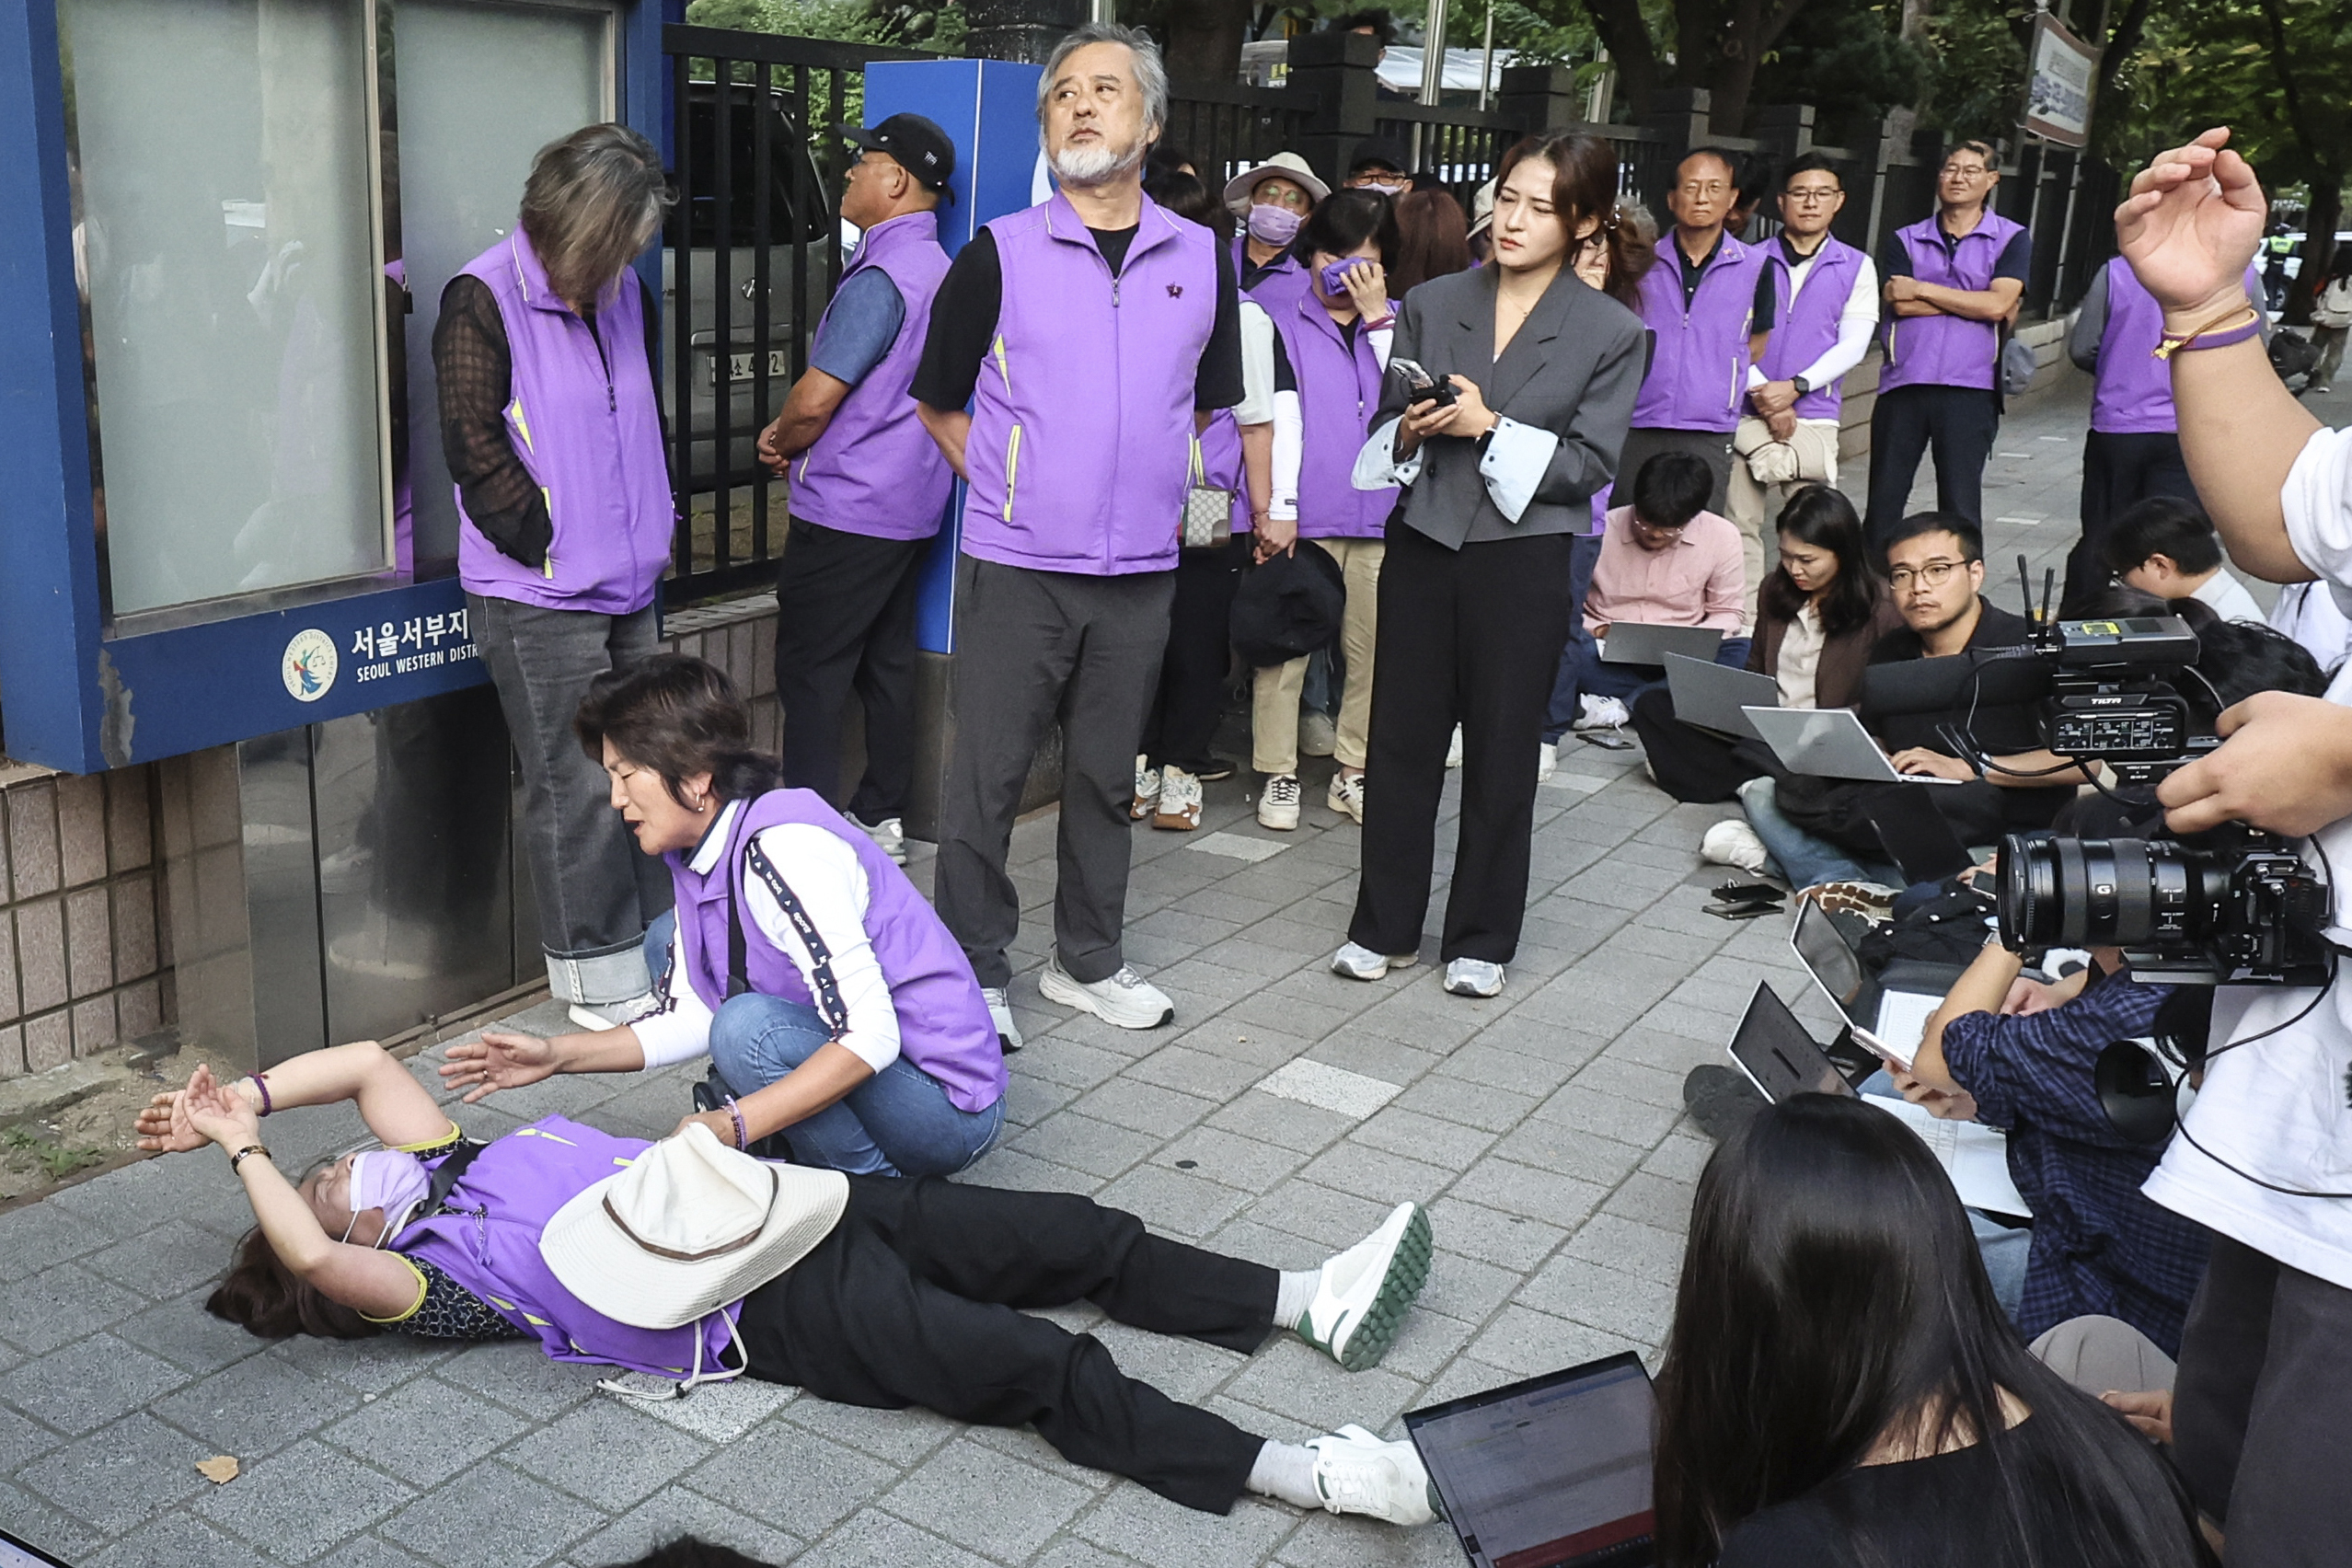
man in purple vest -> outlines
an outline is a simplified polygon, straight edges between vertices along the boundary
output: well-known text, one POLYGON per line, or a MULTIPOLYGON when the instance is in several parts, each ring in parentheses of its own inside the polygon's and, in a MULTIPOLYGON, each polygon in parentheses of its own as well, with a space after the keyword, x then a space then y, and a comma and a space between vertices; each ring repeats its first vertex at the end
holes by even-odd
MULTIPOLYGON (((2163 328, 2162 309, 2120 256, 2094 274, 2067 342, 2070 360, 2094 376, 2091 421, 2083 453, 2080 538, 2069 553, 2060 614, 2076 617, 2110 580, 2104 543, 2116 518, 2140 501, 2161 496, 2197 502, 2181 449, 2168 361, 2154 357, 2163 328)), ((2244 276, 2249 298, 2260 297, 2260 273, 2250 263, 2244 276)))
POLYGON ((1778 202, 1782 233, 1764 246, 1778 303, 1778 324, 1763 355, 1748 373, 1748 406, 1733 438, 1735 455, 1728 487, 1729 517, 1741 532, 1748 618, 1765 571, 1763 540, 1768 512, 1776 516, 1793 488, 1816 482, 1836 486, 1843 378, 1866 354, 1879 314, 1877 273, 1868 255, 1831 236, 1830 226, 1846 201, 1838 164, 1816 152, 1795 158, 1782 173, 1778 202))
POLYGON ((1039 979, 1044 997, 1129 1029, 1157 1028, 1174 1015, 1171 1001, 1124 964, 1122 939, 1130 853, 1133 764, 1168 632, 1180 525, 1195 433, 1242 396, 1239 292, 1228 251, 1204 227, 1162 210, 1141 191, 1143 159, 1166 121, 1169 86, 1156 45, 1134 29, 1090 23, 1058 43, 1041 77, 1038 116, 1059 192, 1046 202, 991 222, 959 253, 939 294, 913 391, 924 422, 967 486, 957 597, 954 735, 943 793, 935 901, 969 958, 1008 1047, 1020 1042, 1007 997, 1020 894, 1005 869, 1011 828, 1035 752, 1058 714, 1063 742, 1054 951, 1039 979))
POLYGON ((1866 533, 1876 544, 1902 519, 1920 458, 1933 446, 1938 510, 1982 525, 1981 479, 2001 412, 1998 378, 2002 327, 2016 311, 2031 267, 2030 238, 2024 227, 1990 211, 1999 172, 1995 152, 1984 142, 1965 142, 1947 152, 1938 178, 1939 213, 1898 231, 1885 254, 1885 357, 1873 414, 1866 533))
POLYGON ((1677 225, 1641 283, 1639 312, 1654 337, 1654 351, 1618 467, 1619 473, 1635 474, 1650 457, 1667 451, 1689 453, 1707 464, 1713 481, 1707 509, 1720 513, 1726 506, 1733 434, 1745 404, 1750 366, 1763 352, 1775 318, 1777 296, 1763 247, 1748 247, 1726 232, 1725 224, 1737 196, 1737 156, 1722 149, 1701 147, 1683 156, 1666 201, 1677 225))
POLYGON ((908 112, 845 134, 864 151, 849 171, 839 210, 864 235, 819 325, 807 369, 758 443, 762 460, 790 478, 791 529, 778 572, 776 690, 783 710, 781 759, 785 785, 815 790, 903 864, 902 816, 913 778, 913 689, 917 567, 942 522, 953 480, 908 395, 947 258, 938 240, 937 207, 955 167, 952 143, 934 121, 908 112), (853 687, 864 705, 866 770, 853 796, 841 802, 841 721, 853 687))

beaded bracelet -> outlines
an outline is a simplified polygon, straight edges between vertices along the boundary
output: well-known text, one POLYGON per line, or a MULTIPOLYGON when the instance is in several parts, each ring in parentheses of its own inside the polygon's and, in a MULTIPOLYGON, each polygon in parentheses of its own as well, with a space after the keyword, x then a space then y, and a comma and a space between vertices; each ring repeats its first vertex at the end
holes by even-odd
POLYGON ((264 1077, 259 1073, 247 1075, 256 1088, 261 1101, 258 1115, 263 1117, 270 1115, 273 1109, 273 1102, 264 1077))
POLYGON ((724 1102, 732 1119, 736 1139, 736 1147, 740 1150, 747 1150, 748 1138, 746 1123, 736 1100, 731 1096, 724 1102))

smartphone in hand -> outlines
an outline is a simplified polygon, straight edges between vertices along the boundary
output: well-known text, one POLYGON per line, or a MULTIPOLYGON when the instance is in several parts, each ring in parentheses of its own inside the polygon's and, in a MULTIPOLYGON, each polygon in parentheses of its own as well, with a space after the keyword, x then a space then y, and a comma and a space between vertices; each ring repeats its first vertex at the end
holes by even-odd
POLYGON ((1408 390, 1409 402, 1416 406, 1433 401, 1441 406, 1449 406, 1457 401, 1457 392, 1450 381, 1440 381, 1416 361, 1401 358, 1391 358, 1389 367, 1402 375, 1408 390))

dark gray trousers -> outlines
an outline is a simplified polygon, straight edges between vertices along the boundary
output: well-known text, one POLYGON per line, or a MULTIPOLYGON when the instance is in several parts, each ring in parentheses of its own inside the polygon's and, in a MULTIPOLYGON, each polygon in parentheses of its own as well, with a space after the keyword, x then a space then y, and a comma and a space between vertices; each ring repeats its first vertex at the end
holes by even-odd
POLYGON ((943 791, 934 904, 986 987, 1002 987, 1010 978, 1007 950, 1019 930, 1020 894, 1006 870, 1009 837, 1032 756, 1055 718, 1062 722, 1064 753, 1054 933, 1062 967, 1081 983, 1104 979, 1122 967, 1124 912, 1130 867, 1133 767, 1169 632, 1174 571, 1102 577, 1018 568, 966 558, 959 562, 953 739, 943 791))
POLYGON ((648 974, 640 952, 645 927, 671 903, 670 878, 660 859, 641 854, 610 801, 610 782, 601 765, 586 756, 571 728, 580 702, 596 674, 634 665, 657 651, 656 611, 651 606, 626 617, 553 609, 468 594, 469 614, 521 763, 525 789, 523 831, 552 992, 560 1000, 607 1004, 645 992, 648 974))

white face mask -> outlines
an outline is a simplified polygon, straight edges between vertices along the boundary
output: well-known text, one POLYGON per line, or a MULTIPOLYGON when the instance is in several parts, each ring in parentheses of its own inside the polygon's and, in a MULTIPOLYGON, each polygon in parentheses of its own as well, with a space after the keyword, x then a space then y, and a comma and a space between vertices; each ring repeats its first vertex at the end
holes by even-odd
POLYGON ((384 1230, 374 1244, 381 1248, 405 1225, 430 1194, 430 1177, 416 1156, 398 1150, 377 1149, 353 1156, 349 1189, 353 1216, 341 1239, 348 1241, 361 1214, 371 1208, 381 1208, 385 1218, 384 1230))

